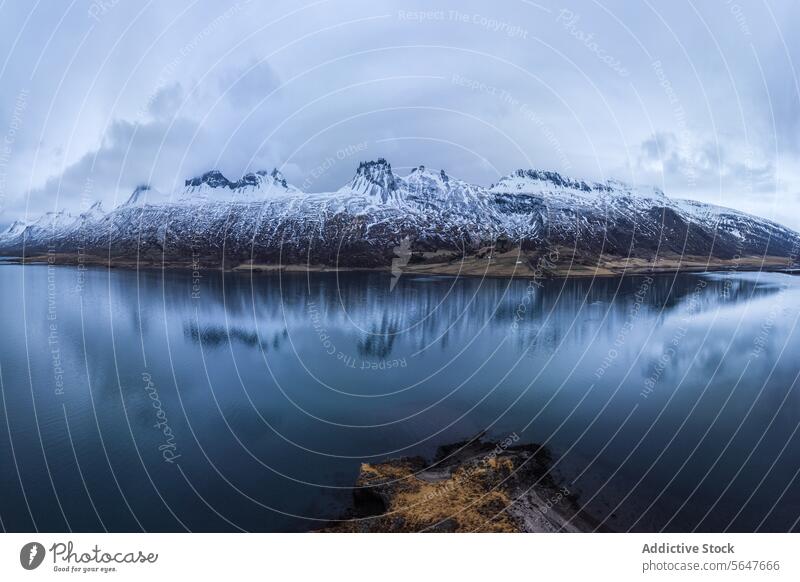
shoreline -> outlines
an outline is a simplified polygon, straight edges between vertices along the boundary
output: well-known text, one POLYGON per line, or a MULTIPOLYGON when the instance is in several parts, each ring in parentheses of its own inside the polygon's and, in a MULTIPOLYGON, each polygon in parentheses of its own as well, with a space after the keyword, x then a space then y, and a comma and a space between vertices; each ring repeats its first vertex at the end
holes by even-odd
MULTIPOLYGON (((733 259, 725 259, 691 256, 660 257, 654 260, 635 257, 602 257, 592 262, 585 260, 541 265, 542 259, 534 263, 535 257, 518 253, 504 253, 491 258, 470 256, 461 260, 442 263, 412 263, 401 267, 401 275, 453 276, 497 278, 549 279, 564 278, 594 278, 678 273, 733 272, 778 272, 793 274, 799 271, 786 257, 771 256, 761 257, 746 256, 733 259)), ((84 266, 103 267, 109 269, 192 271, 213 271, 254 274, 375 272, 393 274, 392 266, 363 267, 344 266, 340 267, 316 264, 275 264, 244 261, 225 266, 192 260, 180 261, 136 260, 61 253, 54 255, 38 254, 25 257, 1 257, 0 264, 31 265, 84 266)))

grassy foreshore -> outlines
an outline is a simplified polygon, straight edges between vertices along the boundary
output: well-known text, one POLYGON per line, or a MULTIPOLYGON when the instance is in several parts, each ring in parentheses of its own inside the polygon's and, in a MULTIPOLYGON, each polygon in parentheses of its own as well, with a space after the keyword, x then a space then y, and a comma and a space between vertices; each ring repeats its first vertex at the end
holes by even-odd
MULTIPOLYGON (((578 257, 568 253, 540 254, 515 250, 502 253, 463 256, 425 256, 402 266, 401 273, 408 274, 489 277, 549 278, 556 277, 598 277, 679 272, 733 271, 765 271, 776 272, 793 271, 794 265, 784 256, 743 256, 728 258, 688 255, 665 255, 652 258, 610 256, 578 257)), ((392 272, 392 266, 367 267, 337 266, 314 264, 276 264, 247 260, 198 259, 189 257, 185 260, 165 259, 150 256, 136 258, 67 253, 56 253, 3 258, 2 262, 16 264, 43 264, 101 266, 111 268, 140 269, 195 269, 258 273, 293 272, 338 272, 363 271, 392 272)))

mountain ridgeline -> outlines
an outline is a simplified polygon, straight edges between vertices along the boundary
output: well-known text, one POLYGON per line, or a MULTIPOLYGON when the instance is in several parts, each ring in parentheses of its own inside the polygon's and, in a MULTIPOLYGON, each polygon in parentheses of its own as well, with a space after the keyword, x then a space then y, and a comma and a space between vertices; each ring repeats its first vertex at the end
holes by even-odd
POLYGON ((64 211, 47 213, 31 223, 14 222, 0 237, 0 254, 26 261, 49 260, 66 263, 81 261, 118 266, 196 266, 232 269, 391 269, 399 261, 407 272, 482 275, 581 275, 678 270, 793 268, 800 243, 800 234, 779 224, 734 210, 693 201, 668 198, 658 189, 631 186, 614 180, 599 183, 567 178, 555 172, 519 169, 488 187, 471 184, 420 165, 405 176, 396 175, 385 159, 360 163, 353 178, 336 192, 306 193, 288 183, 278 170, 249 173, 234 182, 215 170, 185 181, 184 187, 168 195, 145 186, 138 186, 126 202, 107 212, 99 202, 75 217, 64 211))

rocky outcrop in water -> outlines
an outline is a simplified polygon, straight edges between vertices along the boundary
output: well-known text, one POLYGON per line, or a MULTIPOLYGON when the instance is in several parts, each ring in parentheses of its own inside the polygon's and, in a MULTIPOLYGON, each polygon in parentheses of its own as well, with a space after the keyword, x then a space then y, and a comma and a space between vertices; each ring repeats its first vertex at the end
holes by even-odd
POLYGON ((559 485, 550 474, 551 458, 547 450, 538 445, 518 445, 516 434, 500 442, 490 443, 479 439, 441 447, 432 461, 417 457, 403 458, 376 464, 363 464, 354 491, 353 506, 345 518, 323 531, 332 532, 576 532, 593 530, 596 524, 579 510, 574 496, 565 488, 559 485))

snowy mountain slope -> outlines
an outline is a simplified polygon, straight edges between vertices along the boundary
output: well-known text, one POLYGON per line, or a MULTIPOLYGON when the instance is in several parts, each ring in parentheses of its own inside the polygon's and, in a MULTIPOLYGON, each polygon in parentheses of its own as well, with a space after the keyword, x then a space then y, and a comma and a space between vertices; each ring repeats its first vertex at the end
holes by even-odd
POLYGON ((203 204, 215 202, 256 202, 266 200, 271 197, 285 195, 297 195, 301 193, 298 189, 288 183, 278 169, 271 172, 261 171, 246 174, 234 182, 229 181, 221 172, 214 170, 207 172, 200 176, 185 181, 184 188, 172 196, 166 195, 146 185, 139 185, 124 204, 126 206, 140 206, 176 202, 186 205, 203 204))
POLYGON ((496 196, 496 202, 504 206, 507 213, 527 215, 538 213, 544 230, 543 237, 557 244, 575 244, 578 249, 600 251, 625 256, 630 248, 635 256, 646 250, 729 258, 739 255, 769 255, 784 256, 797 254, 798 233, 773 222, 730 209, 689 200, 670 199, 658 188, 635 187, 613 180, 602 183, 591 183, 564 178, 557 173, 532 170, 519 170, 513 174, 503 178, 488 190, 496 196))
POLYGON ((168 196, 144 186, 137 188, 126 202, 106 213, 98 204, 76 217, 63 212, 48 213, 29 225, 14 224, 0 236, 0 255, 34 255, 49 250, 68 256, 79 248, 90 255, 142 261, 184 263, 194 260, 209 266, 235 266, 243 262, 385 268, 392 264, 397 248, 410 248, 409 265, 453 261, 469 257, 487 257, 516 249, 529 264, 549 249, 560 248, 561 259, 589 264, 603 256, 650 259, 667 255, 704 257, 729 260, 741 256, 792 257, 800 246, 800 234, 777 224, 733 210, 691 201, 670 199, 657 189, 635 187, 616 181, 597 183, 563 177, 555 172, 520 169, 487 188, 457 180, 444 172, 418 167, 405 176, 397 176, 385 159, 361 163, 350 181, 336 192, 308 194, 289 184, 278 171, 249 173, 233 182, 216 170, 185 181, 184 187, 168 196))
POLYGON ((25 240, 36 241, 37 248, 43 246, 52 238, 60 238, 75 222, 77 218, 64 210, 59 211, 48 211, 29 224, 19 220, 15 221, 4 231, 0 235, 0 249, 8 247, 17 247, 25 240))

